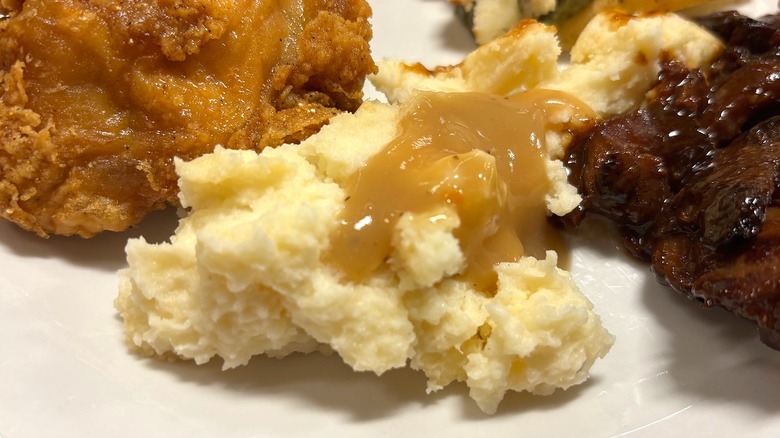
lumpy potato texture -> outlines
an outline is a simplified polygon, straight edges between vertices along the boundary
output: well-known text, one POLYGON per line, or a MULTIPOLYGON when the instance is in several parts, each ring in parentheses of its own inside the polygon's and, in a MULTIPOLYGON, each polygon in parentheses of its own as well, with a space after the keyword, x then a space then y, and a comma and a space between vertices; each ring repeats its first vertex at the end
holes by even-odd
MULTIPOLYGON (((505 34, 477 48, 457 65, 427 68, 420 64, 411 64, 396 60, 380 60, 378 73, 369 77, 371 81, 391 102, 405 102, 412 96, 414 90, 438 90, 450 92, 460 92, 477 89, 499 94, 505 94, 538 88, 564 91, 586 103, 602 118, 614 116, 640 105, 646 93, 656 81, 664 58, 677 60, 692 68, 705 65, 721 53, 724 47, 722 41, 703 27, 672 13, 659 13, 638 17, 611 9, 599 14, 589 21, 577 40, 566 63, 558 63, 562 52, 555 28, 530 20, 523 20, 505 34)), ((563 155, 561 150, 553 155, 563 155)))
MULTIPOLYGON (((177 161, 183 204, 190 210, 169 243, 150 244, 140 239, 127 243, 128 267, 120 272, 120 294, 115 303, 124 321, 129 346, 148 355, 193 359, 200 364, 219 356, 227 368, 245 364, 254 355, 283 356, 293 352, 334 351, 357 371, 381 372, 408 365, 426 374, 430 392, 456 381, 464 381, 481 409, 492 414, 507 391, 528 391, 544 395, 585 381, 594 362, 608 352, 613 339, 594 312, 591 302, 579 291, 568 273, 556 267, 557 255, 549 251, 544 260, 525 256, 516 262, 497 264, 498 288, 494 294, 486 294, 457 279, 452 274, 462 270, 465 258, 453 233, 459 222, 453 211, 447 221, 414 220, 410 211, 395 227, 391 259, 364 281, 353 284, 322 260, 345 204, 344 181, 395 137, 402 111, 398 106, 368 102, 355 113, 337 116, 321 132, 298 145, 286 145, 261 152, 221 149, 189 162, 177 161)), ((563 174, 551 177, 556 191, 566 190, 565 173, 559 166, 548 166, 549 171, 563 174)), ((575 195, 569 209, 580 199, 575 195)))
MULTIPOLYGON (((364 282, 347 283, 322 260, 345 204, 345 182, 396 135, 404 105, 414 101, 418 89, 453 92, 480 91, 498 94, 541 87, 567 90, 605 117, 618 105, 631 105, 649 81, 662 51, 694 65, 720 51, 720 42, 706 32, 671 15, 641 19, 611 12, 592 22, 566 71, 556 64, 560 50, 553 28, 526 21, 504 36, 478 48, 459 65, 429 70, 418 64, 385 61, 373 82, 394 104, 365 103, 355 115, 340 115, 318 134, 301 143, 261 152, 219 150, 196 160, 178 163, 183 203, 190 210, 169 243, 153 244, 134 239, 127 245, 128 267, 120 272, 121 291, 115 303, 125 323, 128 345, 145 354, 206 362, 218 356, 228 368, 246 363, 253 355, 284 356, 293 352, 334 351, 356 370, 378 372, 407 365, 426 374, 430 392, 454 382, 464 382, 482 410, 494 413, 507 390, 544 394, 585 381, 594 362, 608 352, 613 339, 567 272, 556 267, 557 255, 549 251, 543 259, 524 257, 515 262, 495 264, 499 284, 495 294, 486 294, 455 278, 466 258, 453 232, 460 224, 457 214, 446 213, 447 220, 430 222, 407 211, 396 224, 389 261, 364 282), (620 51, 602 42, 616 36, 637 42, 620 51), (674 29, 687 29, 687 39, 668 38, 674 29), (567 71, 592 72, 578 82, 567 71), (629 72, 640 79, 626 86, 629 72), (615 102, 598 96, 624 96, 615 102)), ((581 202, 560 161, 567 134, 548 131, 547 175, 552 187, 545 200, 548 210, 558 215, 571 210, 581 202)))
POLYGON ((178 187, 173 162, 175 156, 188 160, 211 151, 217 143, 235 149, 256 149, 301 140, 319 129, 330 117, 344 110, 355 111, 361 100, 365 75, 376 70, 369 51, 371 9, 364 0, 330 1, 318 0, 29 0, 22 2, 3 2, 0 8, 0 166, 0 216, 42 236, 53 234, 91 236, 104 230, 121 231, 139 222, 148 212, 177 202, 178 187))

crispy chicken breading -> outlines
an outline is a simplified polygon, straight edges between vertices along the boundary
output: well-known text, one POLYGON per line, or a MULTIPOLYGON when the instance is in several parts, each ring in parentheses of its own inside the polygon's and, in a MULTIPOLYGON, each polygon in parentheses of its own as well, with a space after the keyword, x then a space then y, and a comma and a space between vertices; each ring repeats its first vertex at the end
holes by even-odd
POLYGON ((377 70, 369 51, 371 9, 363 0, 0 0, 0 216, 44 237, 50 234, 91 236, 104 230, 121 231, 137 223, 149 212, 177 202, 178 187, 172 157, 188 160, 213 150, 217 143, 233 149, 259 149, 306 138, 339 112, 355 110, 361 102, 365 76, 377 70))

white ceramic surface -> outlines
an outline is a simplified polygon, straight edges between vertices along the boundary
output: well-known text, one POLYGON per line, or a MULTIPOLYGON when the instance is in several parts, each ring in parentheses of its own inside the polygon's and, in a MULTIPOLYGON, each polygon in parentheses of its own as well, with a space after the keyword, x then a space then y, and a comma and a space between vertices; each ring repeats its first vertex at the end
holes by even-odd
MULTIPOLYGON (((594 302, 607 327, 618 337, 610 355, 595 364, 589 383, 549 397, 509 394, 494 417, 480 413, 462 385, 453 385, 439 393, 426 396, 424 378, 411 370, 396 370, 379 377, 351 372, 337 357, 295 356, 280 361, 258 357, 245 367, 223 373, 216 363, 199 367, 189 363, 170 364, 135 356, 124 348, 121 323, 111 305, 116 294, 115 270, 125 265, 123 247, 127 237, 145 234, 149 240, 164 240, 175 226, 174 212, 164 212, 147 219, 140 228, 120 235, 106 234, 89 241, 60 238, 42 240, 5 222, 0 223, 0 438, 65 437, 189 437, 332 436, 346 437, 419 436, 476 437, 664 437, 775 437, 780 435, 780 353, 760 344, 753 326, 718 310, 703 310, 656 284, 647 267, 630 260, 620 252, 614 236, 592 226, 571 237, 575 280, 594 302)), ((374 0, 375 56, 422 61, 430 65, 457 62, 473 45, 444 0, 374 0)), ((755 0, 744 7, 752 14, 773 10, 775 0, 755 0)))

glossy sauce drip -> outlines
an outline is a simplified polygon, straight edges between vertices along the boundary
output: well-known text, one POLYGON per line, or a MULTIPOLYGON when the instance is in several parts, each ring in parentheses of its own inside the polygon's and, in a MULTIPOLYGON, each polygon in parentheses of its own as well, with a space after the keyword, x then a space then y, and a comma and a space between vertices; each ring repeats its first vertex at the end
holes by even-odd
POLYGON ((431 212, 430 221, 441 219, 442 206, 449 206, 459 215, 460 225, 454 232, 467 261, 466 270, 458 277, 485 292, 495 290, 497 277, 493 268, 495 263, 518 260, 524 254, 543 258, 546 249, 553 249, 560 240, 547 222, 545 197, 551 188, 546 172, 547 153, 545 139, 548 130, 564 130, 563 124, 551 122, 551 116, 564 111, 572 115, 572 120, 585 120, 590 114, 586 107, 561 92, 534 90, 508 98, 476 93, 443 94, 427 93, 419 95, 408 107, 399 127, 399 135, 352 176, 345 186, 347 198, 340 224, 332 239, 327 261, 342 272, 349 281, 361 281, 386 262, 392 251, 392 234, 398 220, 405 212, 421 214, 431 212))

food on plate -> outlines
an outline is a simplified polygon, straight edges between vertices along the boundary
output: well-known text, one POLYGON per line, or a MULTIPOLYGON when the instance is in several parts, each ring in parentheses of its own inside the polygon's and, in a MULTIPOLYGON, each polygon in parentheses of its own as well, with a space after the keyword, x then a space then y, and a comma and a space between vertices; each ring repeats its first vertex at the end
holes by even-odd
POLYGON ((739 2, 741 0, 595 0, 582 2, 585 5, 581 8, 558 9, 542 19, 546 22, 558 26, 562 47, 569 48, 576 42, 579 34, 590 21, 594 17, 603 11, 612 9, 634 14, 646 14, 651 15, 664 12, 679 12, 687 15, 701 13, 698 9, 723 8, 739 2))
POLYGON ((583 31, 570 53, 570 62, 561 67, 557 61, 561 53, 553 28, 532 20, 524 20, 504 35, 478 48, 457 65, 428 69, 420 64, 410 64, 395 60, 379 60, 379 72, 370 78, 371 82, 393 102, 402 102, 408 99, 414 89, 439 89, 451 92, 478 89, 500 94, 537 88, 561 90, 576 96, 596 111, 600 117, 608 117, 632 109, 642 101, 646 92, 656 81, 664 57, 678 60, 691 67, 705 65, 722 52, 724 46, 720 39, 700 26, 671 13, 655 14, 642 18, 616 11, 605 11, 596 16, 583 31))
POLYGON ((355 369, 382 372, 408 363, 427 374, 431 391, 464 379, 482 409, 493 413, 506 390, 525 390, 541 393, 583 382, 593 361, 607 352, 613 340, 567 273, 557 268, 555 252, 545 253, 546 241, 534 242, 546 225, 546 207, 566 211, 578 202, 567 189, 562 167, 549 162, 529 137, 545 138, 545 131, 582 111, 562 94, 547 92, 510 101, 485 94, 421 94, 403 107, 366 103, 355 115, 335 117, 329 127, 297 146, 289 145, 258 153, 222 150, 179 165, 183 205, 192 209, 170 244, 150 245, 140 240, 128 244, 129 269, 122 273, 122 292, 116 303, 125 320, 131 345, 154 354, 173 354, 203 362, 218 354, 228 367, 243 364, 254 354, 282 355, 329 346, 355 369), (477 131, 461 132, 467 122, 493 142, 483 142, 485 150, 472 149, 477 131), (517 117, 538 115, 538 124, 503 130, 517 117), (395 204, 385 205, 385 186, 373 183, 375 178, 391 184, 395 204), (398 159, 403 147, 421 151, 402 163, 383 165, 398 159), (451 122, 437 130, 435 122, 445 115, 451 122), (485 120, 473 121, 474 112, 482 112, 485 120), (524 252, 541 255, 514 260, 524 252), (510 155, 518 154, 512 175, 510 155), (514 146, 519 135, 527 139, 525 144, 514 146), (503 262, 493 271, 490 258, 503 262), (414 185, 425 185, 421 194, 414 190, 414 185), (521 217, 526 228, 516 229, 521 217), (548 187, 547 171, 554 173, 548 187), (522 243, 514 236, 522 231, 522 243))
POLYGON ((484 44, 502 35, 523 19, 535 19, 557 27, 562 46, 566 49, 571 47, 584 27, 603 10, 616 9, 628 13, 657 13, 677 11, 706 3, 717 3, 724 4, 733 3, 733 0, 573 0, 447 0, 457 6, 457 11, 474 36, 477 43, 484 44))
POLYGON ((365 76, 376 69, 369 51, 371 9, 364 0, 275 2, 242 0, 130 1, 25 0, 0 4, 0 41, 2 61, 0 75, 0 216, 44 237, 50 234, 91 236, 104 230, 121 231, 139 222, 148 212, 178 201, 173 156, 189 160, 212 150, 218 144, 237 149, 256 149, 301 140, 319 129, 328 119, 344 110, 355 110, 361 102, 365 76))
POLYGON ((691 68, 671 59, 666 62, 654 89, 638 109, 605 120, 574 142, 567 155, 573 183, 577 185, 584 199, 577 211, 566 216, 566 222, 577 225, 587 213, 604 217, 618 226, 632 255, 650 262, 657 279, 706 307, 718 306, 757 323, 762 341, 780 350, 780 104, 780 16, 766 17, 760 21, 725 11, 699 20, 727 43, 724 53, 704 68, 691 68))
POLYGON ((398 60, 386 59, 377 61, 379 68, 377 73, 369 78, 371 83, 391 101, 399 103, 407 101, 416 90, 430 90, 450 92, 477 90, 503 95, 536 87, 544 80, 558 77, 558 62, 561 52, 554 28, 532 20, 525 20, 500 37, 477 48, 469 54, 457 65, 436 67, 430 70, 419 63, 411 64, 398 60))
POLYGON ((419 94, 403 107, 367 102, 355 114, 337 116, 318 134, 297 145, 286 145, 261 152, 220 150, 189 162, 177 161, 183 205, 191 210, 169 243, 154 245, 134 239, 127 246, 129 267, 120 273, 120 295, 115 303, 124 320, 129 346, 144 353, 193 359, 200 363, 219 355, 227 368, 244 364, 254 355, 284 356, 291 353, 333 349, 355 370, 381 372, 408 364, 426 373, 429 392, 463 380, 481 409, 492 414, 508 389, 545 394, 583 382, 595 360, 607 353, 613 339, 567 273, 556 266, 557 256, 545 237, 547 208, 568 212, 580 199, 568 189, 563 167, 546 159, 545 132, 583 123, 590 111, 558 92, 531 92, 509 100, 483 93, 419 94), (514 123, 517 117, 535 121, 526 125, 514 123))
MULTIPOLYGON (((398 62, 382 63, 374 84, 388 93, 389 104, 366 101, 356 113, 339 115, 317 134, 296 145, 289 144, 258 152, 221 149, 191 161, 177 160, 182 204, 189 210, 169 243, 150 244, 138 238, 127 243, 128 267, 120 272, 120 293, 115 303, 124 321, 129 347, 145 354, 205 362, 220 356, 226 368, 244 364, 255 354, 281 357, 295 352, 334 351, 356 370, 379 373, 408 364, 426 374, 429 392, 462 380, 482 410, 493 413, 507 390, 546 394, 585 381, 595 360, 607 353, 613 339, 567 272, 557 267, 556 238, 548 233, 547 214, 564 215, 581 202, 559 160, 574 131, 585 129, 599 115, 571 93, 538 86, 568 77, 557 66, 558 44, 551 27, 526 21, 507 36, 476 49, 461 65, 431 70, 398 62), (527 68, 518 70, 515 63, 525 61, 527 68)), ((709 61, 702 53, 716 54, 723 47, 717 39, 695 26, 690 27, 689 47, 678 48, 660 32, 636 41, 654 43, 635 49, 654 62, 662 51, 686 64, 709 61)), ((635 20, 621 15, 620 26, 597 22, 591 32, 619 32, 635 20)), ((627 81, 607 80, 584 83, 620 87, 627 81)), ((641 68, 656 69, 636 56, 629 58, 641 68)), ((672 17, 651 24, 677 26, 672 17)))
POLYGON ((317 134, 296 145, 286 145, 258 152, 221 149, 188 162, 177 160, 182 203, 189 211, 169 243, 149 244, 140 238, 127 243, 128 267, 120 272, 120 294, 115 303, 124 321, 129 346, 145 354, 206 362, 217 355, 227 368, 244 364, 254 355, 284 356, 293 352, 336 351, 354 370, 380 372, 407 365, 426 373, 429 392, 463 380, 481 409, 493 413, 507 390, 547 394, 585 381, 594 362, 608 352, 613 339, 567 272, 557 267, 556 238, 546 220, 550 210, 564 215, 581 201, 568 183, 560 158, 571 131, 593 121, 594 114, 585 104, 561 91, 535 89, 509 98, 474 89, 464 93, 419 92, 402 105, 365 102, 356 113, 339 115, 317 134))

